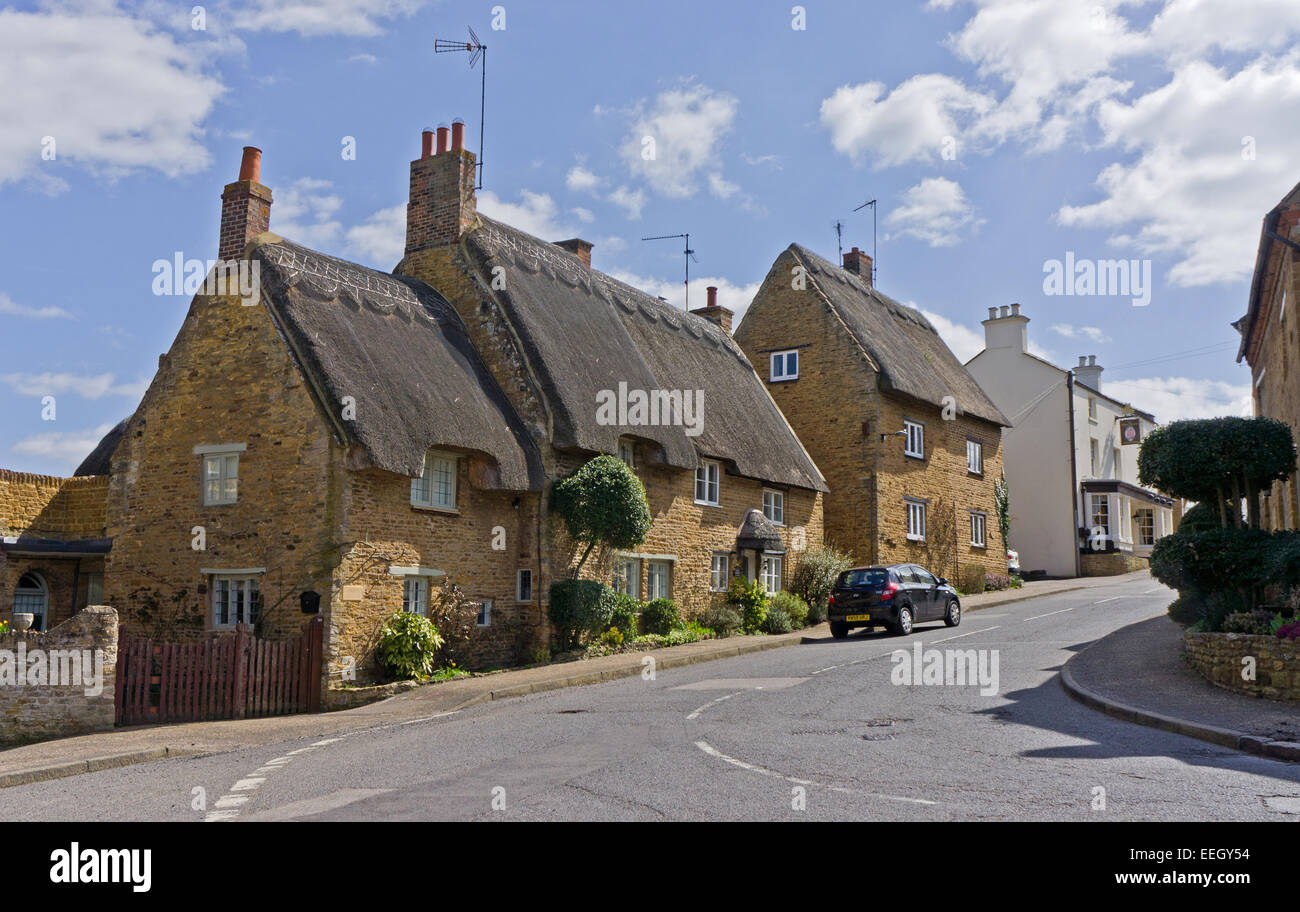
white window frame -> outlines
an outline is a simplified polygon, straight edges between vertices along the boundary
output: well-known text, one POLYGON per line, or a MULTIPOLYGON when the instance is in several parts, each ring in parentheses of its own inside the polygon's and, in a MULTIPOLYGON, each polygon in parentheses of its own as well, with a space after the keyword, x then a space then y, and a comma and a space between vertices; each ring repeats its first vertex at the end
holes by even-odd
POLYGON ((426 454, 420 476, 411 480, 410 503, 413 508, 436 510, 446 512, 458 512, 457 507, 459 457, 454 454, 438 451, 431 451, 426 454), (450 467, 449 482, 445 491, 435 490, 435 480, 430 471, 439 463, 448 463, 450 467))
POLYGON ((50 604, 50 588, 48 582, 41 573, 29 570, 19 575, 19 585, 24 577, 31 577, 38 585, 34 587, 17 585, 14 590, 14 596, 12 608, 14 613, 30 613, 34 615, 33 623, 30 629, 34 631, 45 631, 48 627, 50 604), (39 611, 35 604, 19 604, 20 596, 30 601, 40 598, 39 611))
POLYGON ((762 494, 762 511, 764 516, 778 526, 784 526, 784 492, 774 489, 764 488, 762 494))
POLYGON ((983 475, 984 469, 982 450, 982 442, 970 439, 967 439, 967 464, 968 472, 977 475, 983 475))
POLYGON ((104 576, 103 572, 93 572, 87 574, 87 606, 102 604, 103 600, 103 588, 104 576))
POLYGON ((476 626, 482 628, 491 626, 491 618, 493 606, 493 599, 481 599, 477 600, 478 610, 476 617, 476 626))
POLYGON ((1087 401, 1088 407, 1088 420, 1094 424, 1098 422, 1098 417, 1097 398, 1093 396, 1089 396, 1087 401))
POLYGON ((766 594, 771 595, 781 591, 783 564, 783 556, 764 554, 762 558, 760 568, 760 578, 766 594))
POLYGON ((431 577, 425 575, 411 574, 403 577, 403 603, 402 610, 407 613, 414 613, 424 617, 428 616, 431 577), (414 599, 412 599, 412 589, 414 589, 414 599))
POLYGON ((711 555, 710 574, 710 591, 717 592, 722 592, 727 590, 730 584, 730 554, 726 552, 715 552, 711 555))
POLYGON ((799 354, 798 349, 790 349, 771 353, 769 361, 769 382, 784 382, 798 379, 799 373, 799 354), (791 358, 793 361, 794 371, 789 371, 791 358))
POLYGON ((635 446, 633 440, 626 438, 619 438, 617 444, 618 458, 626 464, 630 468, 635 469, 635 446))
POLYGON ((922 501, 909 499, 905 501, 906 507, 906 538, 910 541, 924 541, 926 533, 926 522, 927 504, 922 501))
POLYGON ((970 542, 973 547, 987 547, 987 514, 976 511, 970 511, 971 531, 970 542))
POLYGON ((904 418, 904 430, 906 435, 904 452, 905 456, 913 458, 924 459, 924 427, 922 423, 904 418))
POLYGON ((202 454, 201 465, 202 503, 205 507, 236 504, 238 500, 238 483, 240 454, 237 450, 225 452, 211 452, 202 454), (227 494, 228 482, 234 489, 227 494), (213 466, 217 469, 214 473, 210 470, 213 466))
POLYGON ((240 623, 252 626, 255 621, 253 615, 255 606, 254 599, 255 595, 260 605, 260 584, 261 572, 238 571, 228 572, 209 572, 210 580, 209 611, 210 630, 234 630, 240 623), (243 583, 239 597, 242 604, 236 605, 236 611, 227 615, 227 622, 218 621, 218 593, 223 582, 230 586, 243 583))
POLYGON ((646 601, 652 601, 659 598, 671 598, 672 570, 672 562, 660 560, 648 560, 647 565, 646 601), (661 584, 656 583, 656 577, 661 578, 661 584))
POLYGON ((1140 508, 1136 511, 1138 515, 1136 543, 1142 546, 1153 546, 1158 537, 1157 530, 1158 523, 1157 512, 1154 508, 1140 508), (1149 528, 1151 541, 1145 541, 1144 533, 1149 528), (1149 525, 1142 520, 1144 515, 1151 517, 1149 525))
POLYGON ((713 460, 700 460, 696 470, 695 477, 694 502, 699 505, 720 506, 720 493, 721 463, 713 460), (701 486, 703 486, 703 498, 701 494, 701 486))
POLYGON ((1114 532, 1111 521, 1109 494, 1089 494, 1088 511, 1088 531, 1091 538, 1092 529, 1099 526, 1104 529, 1106 538, 1113 537, 1114 532), (1102 523, 1097 522, 1095 517, 1099 514, 1103 515, 1106 522, 1102 523), (1103 509, 1097 510, 1099 504, 1103 509))
POLYGON ((613 587, 618 592, 639 600, 640 590, 641 562, 639 558, 623 557, 615 557, 613 587))
POLYGON ((516 602, 525 603, 533 602, 533 570, 530 568, 522 568, 517 570, 516 581, 516 602), (528 597, 524 598, 524 584, 525 574, 528 582, 528 597))
POLYGON ((1090 438, 1090 476, 1094 478, 1099 478, 1099 468, 1098 463, 1100 458, 1099 441, 1095 438, 1090 438))

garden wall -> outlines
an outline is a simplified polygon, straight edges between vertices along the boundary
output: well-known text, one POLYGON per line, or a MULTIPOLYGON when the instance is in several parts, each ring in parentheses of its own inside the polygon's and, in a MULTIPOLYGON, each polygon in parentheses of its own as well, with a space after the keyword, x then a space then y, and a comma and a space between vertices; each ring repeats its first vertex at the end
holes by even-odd
POLYGON ((91 606, 46 633, 29 632, 0 635, 0 747, 113 729, 114 723, 118 614, 109 606, 91 606), (77 676, 68 675, 75 667, 77 676), (70 679, 76 683, 61 683, 70 679))
POLYGON ((1233 633, 1188 632, 1184 632, 1184 651, 1189 664, 1213 684, 1236 692, 1279 700, 1300 701, 1300 642, 1268 636, 1233 633), (1243 658, 1255 658, 1255 680, 1243 680, 1243 658))

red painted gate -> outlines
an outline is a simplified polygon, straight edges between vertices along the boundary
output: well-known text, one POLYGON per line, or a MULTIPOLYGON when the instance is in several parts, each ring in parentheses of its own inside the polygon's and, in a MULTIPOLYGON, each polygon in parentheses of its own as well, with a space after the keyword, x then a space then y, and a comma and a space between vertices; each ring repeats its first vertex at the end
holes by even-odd
POLYGON ((126 725, 231 719, 315 711, 320 709, 323 648, 323 619, 317 617, 306 624, 300 637, 275 642, 254 637, 246 625, 240 625, 233 636, 213 636, 203 642, 165 643, 142 637, 119 638, 115 691, 116 723, 126 725))

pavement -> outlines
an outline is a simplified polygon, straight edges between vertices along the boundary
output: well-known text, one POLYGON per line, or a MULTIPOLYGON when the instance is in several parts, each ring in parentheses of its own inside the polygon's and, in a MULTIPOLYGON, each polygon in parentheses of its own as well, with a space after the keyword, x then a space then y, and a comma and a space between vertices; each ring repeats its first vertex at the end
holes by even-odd
POLYGON ((1183 658, 1183 629, 1165 615, 1141 621, 1102 637, 1069 660, 1061 670, 1061 683, 1079 701, 1117 718, 1276 759, 1300 762, 1300 705, 1234 693, 1214 685, 1190 668, 1183 658))
MULTIPOLYGON (((643 653, 631 653, 494 673, 424 686, 373 704, 338 712, 122 728, 113 731, 36 743, 0 751, 0 789, 169 758, 225 752, 301 739, 322 738, 395 724, 414 723, 456 712, 481 703, 641 675, 646 657, 653 657, 657 671, 829 639, 829 630, 825 624, 784 635, 739 637, 705 641, 643 653)), ((1024 587, 961 597, 965 613, 1127 581, 1149 579, 1144 571, 1121 576, 1026 582, 1024 587)))

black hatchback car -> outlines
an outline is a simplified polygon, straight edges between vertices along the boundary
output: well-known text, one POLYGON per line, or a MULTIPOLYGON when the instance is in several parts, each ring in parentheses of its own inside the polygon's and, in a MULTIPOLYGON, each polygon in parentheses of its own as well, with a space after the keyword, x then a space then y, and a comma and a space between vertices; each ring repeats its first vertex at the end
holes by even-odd
POLYGON ((829 600, 828 615, 832 637, 842 639, 855 627, 886 627, 900 635, 910 634, 915 623, 943 620, 947 626, 957 626, 962 618, 958 594, 945 578, 936 577, 915 563, 849 569, 842 573, 836 582, 829 600))

